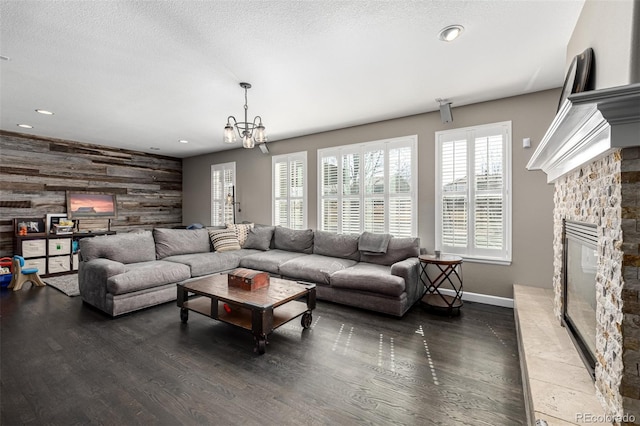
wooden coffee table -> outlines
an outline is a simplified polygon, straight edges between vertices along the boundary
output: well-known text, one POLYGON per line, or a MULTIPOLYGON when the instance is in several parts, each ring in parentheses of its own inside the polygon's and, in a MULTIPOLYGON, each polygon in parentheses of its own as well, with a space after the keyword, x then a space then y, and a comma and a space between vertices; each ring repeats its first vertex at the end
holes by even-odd
POLYGON ((266 351, 267 335, 282 325, 300 316, 302 327, 306 329, 310 327, 312 320, 312 311, 315 307, 315 301, 316 291, 315 284, 303 284, 293 281, 271 277, 269 286, 250 291, 228 286, 228 278, 226 274, 222 274, 203 277, 177 285, 177 304, 180 308, 180 318, 184 324, 188 321, 189 311, 193 311, 217 320, 251 331, 255 340, 255 351, 262 355, 266 351), (201 297, 190 297, 192 293, 201 297))

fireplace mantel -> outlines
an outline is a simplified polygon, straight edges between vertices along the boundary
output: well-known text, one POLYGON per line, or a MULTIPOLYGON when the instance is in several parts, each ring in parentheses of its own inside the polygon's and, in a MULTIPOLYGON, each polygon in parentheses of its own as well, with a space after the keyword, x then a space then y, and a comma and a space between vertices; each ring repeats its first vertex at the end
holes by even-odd
POLYGON ((624 86, 585 92, 569 96, 563 104, 527 165, 527 170, 543 170, 547 175, 547 181, 551 183, 580 166, 603 156, 616 149, 640 145, 640 84, 632 84, 624 86))

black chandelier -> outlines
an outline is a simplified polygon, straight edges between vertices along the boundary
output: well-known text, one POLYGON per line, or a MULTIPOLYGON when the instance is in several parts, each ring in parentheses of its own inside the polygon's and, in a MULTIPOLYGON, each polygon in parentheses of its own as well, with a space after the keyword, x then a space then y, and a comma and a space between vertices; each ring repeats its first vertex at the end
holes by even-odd
POLYGON ((261 144, 267 142, 267 139, 264 126, 260 116, 256 116, 252 122, 249 122, 247 116, 248 111, 247 98, 247 90, 252 87, 250 83, 242 82, 239 84, 245 91, 244 118, 244 122, 238 122, 233 116, 229 116, 224 131, 223 141, 226 143, 233 143, 237 141, 236 134, 242 141, 244 148, 254 148, 256 143, 261 144))

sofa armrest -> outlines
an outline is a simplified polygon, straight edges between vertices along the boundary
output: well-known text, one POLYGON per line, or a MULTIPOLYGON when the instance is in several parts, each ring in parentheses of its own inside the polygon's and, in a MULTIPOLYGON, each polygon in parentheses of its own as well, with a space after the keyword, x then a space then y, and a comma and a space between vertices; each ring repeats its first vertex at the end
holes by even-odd
POLYGON ((120 274, 125 272, 125 265, 119 262, 102 258, 80 262, 78 273, 78 281, 80 293, 83 300, 101 309, 106 310, 107 281, 109 277, 120 274))
POLYGON ((413 257, 394 263, 391 267, 391 274, 403 278, 405 282, 405 290, 407 294, 407 298, 410 305, 412 305, 423 296, 424 288, 419 278, 420 271, 419 266, 420 263, 418 257, 413 257))

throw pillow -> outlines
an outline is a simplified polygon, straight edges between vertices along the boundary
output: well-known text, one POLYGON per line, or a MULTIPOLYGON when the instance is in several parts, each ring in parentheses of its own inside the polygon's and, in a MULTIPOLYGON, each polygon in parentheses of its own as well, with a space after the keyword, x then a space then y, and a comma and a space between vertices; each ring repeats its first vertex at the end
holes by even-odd
POLYGON ((252 249, 256 249, 264 251, 269 250, 271 242, 275 227, 271 226, 263 226, 259 227, 254 227, 249 230, 247 238, 242 248, 252 249))
POLYGON ((235 230, 234 231, 236 234, 239 243, 242 248, 247 238, 250 229, 254 228, 254 223, 248 223, 246 224, 226 224, 227 229, 235 230))
POLYGON ((313 247, 314 235, 313 230, 309 229, 303 230, 296 230, 280 226, 276 226, 274 233, 274 238, 275 248, 284 250, 309 254, 313 253, 313 247))
POLYGON ((227 229, 221 229, 219 230, 209 230, 210 239, 215 251, 222 252, 235 250, 239 250, 241 248, 235 233, 235 231, 227 229))

